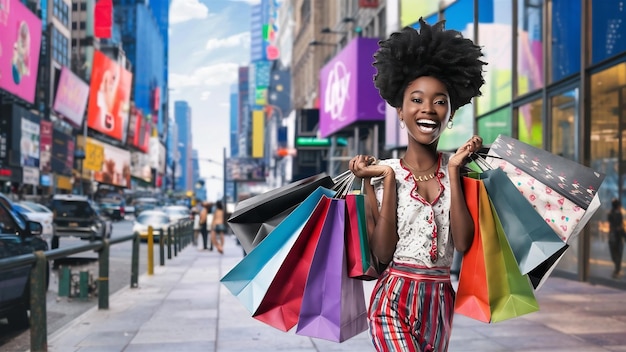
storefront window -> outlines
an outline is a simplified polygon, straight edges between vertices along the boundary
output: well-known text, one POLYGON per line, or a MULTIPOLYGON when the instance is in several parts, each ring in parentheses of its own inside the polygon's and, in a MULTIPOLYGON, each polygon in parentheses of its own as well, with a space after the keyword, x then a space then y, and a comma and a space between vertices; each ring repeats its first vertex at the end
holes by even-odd
POLYGON ((478 135, 483 138, 483 144, 491 144, 500 134, 508 136, 512 136, 511 117, 511 109, 507 107, 480 118, 478 120, 478 135))
POLYGON ((524 1, 518 1, 518 61, 517 65, 518 73, 518 79, 517 86, 519 95, 523 95, 527 93, 544 87, 543 66, 542 62, 543 54, 543 29, 542 25, 543 21, 543 0, 526 0, 524 1))
POLYGON ((580 55, 581 45, 580 34, 581 12, 581 2, 568 0, 552 0, 552 39, 551 43, 552 47, 552 82, 556 81, 580 71, 580 55))
POLYGON ((605 179, 598 192, 601 207, 594 215, 588 224, 590 235, 590 275, 610 279, 613 268, 608 245, 608 228, 607 216, 610 209, 611 200, 615 198, 620 199, 623 207, 626 206, 626 184, 624 184, 626 167, 626 63, 622 63, 592 75, 590 85, 590 132, 590 167, 605 174, 605 179))
POLYGON ((518 139, 525 143, 544 150, 543 143, 543 135, 542 112, 543 100, 535 100, 533 102, 520 106, 518 110, 518 139))
POLYGON ((592 63, 597 63, 603 60, 614 56, 626 50, 626 34, 624 34, 626 29, 626 3, 622 0, 594 0, 591 2, 592 24, 592 38, 591 42, 592 48, 592 63))
POLYGON ((576 136, 576 126, 578 126, 578 89, 573 89, 551 98, 551 105, 552 109, 551 114, 552 125, 551 134, 552 153, 559 155, 572 160, 576 160, 576 150, 575 146, 576 136))
POLYGON ((482 95, 476 99, 478 116, 487 113, 510 102, 512 97, 512 0, 491 0, 479 2, 478 44, 483 48, 484 56, 483 60, 489 64, 484 69, 485 84, 481 89, 482 95))

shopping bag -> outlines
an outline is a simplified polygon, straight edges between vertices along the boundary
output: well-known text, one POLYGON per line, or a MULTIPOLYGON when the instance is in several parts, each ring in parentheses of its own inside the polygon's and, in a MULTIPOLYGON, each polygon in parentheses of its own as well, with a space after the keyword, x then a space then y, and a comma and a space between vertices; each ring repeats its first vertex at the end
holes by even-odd
POLYGON ((332 188, 334 184, 333 179, 324 173, 316 175, 303 179, 238 202, 227 223, 239 241, 245 252, 249 253, 255 247, 300 203, 319 187, 332 188))
POLYGON ((479 174, 502 225, 504 232, 522 273, 527 274, 567 245, 542 218, 516 188, 500 168, 486 170, 479 174))
POLYGON ((354 278, 368 281, 378 279, 379 273, 376 263, 377 262, 373 255, 369 246, 369 241, 367 229, 367 224, 365 202, 365 194, 348 194, 345 198, 347 211, 346 218, 346 250, 347 256, 348 276, 354 278))
POLYGON ((491 322, 495 323, 540 310, 532 287, 527 277, 521 273, 518 264, 508 243, 506 235, 496 209, 487 193, 486 187, 480 183, 479 211, 481 231, 484 254, 491 313, 491 322))
POLYGON ((591 216, 598 209, 599 203, 593 200, 604 179, 605 175, 576 162, 529 145, 508 136, 499 135, 491 146, 486 159, 493 168, 499 167, 504 171, 518 189, 542 217, 566 243, 570 243, 580 232, 591 216))
POLYGON ((304 292, 296 331, 298 335, 320 338, 337 342, 342 342, 361 333, 367 329, 367 313, 364 294, 363 281, 347 277, 347 261, 344 241, 345 215, 346 211, 344 199, 332 199, 330 205, 328 216, 325 221, 311 265, 304 292))
POLYGON ((321 233, 322 227, 326 220, 330 203, 330 198, 322 197, 284 260, 266 292, 253 316, 256 319, 283 331, 288 331, 297 324, 301 304, 307 277, 315 249, 321 233))
POLYGON ((473 241, 469 249, 464 253, 459 274, 458 286, 456 295, 455 306, 455 312, 483 322, 491 322, 491 310, 489 304, 489 294, 487 286, 487 278, 486 274, 485 261, 480 224, 479 209, 480 181, 467 177, 463 177, 464 193, 467 206, 474 223, 474 236, 473 241))
POLYGON ((323 196, 332 197, 336 192, 319 186, 295 209, 256 247, 240 261, 219 281, 253 314, 259 306, 269 287, 285 258, 293 246, 304 226, 311 217, 315 208, 323 196))

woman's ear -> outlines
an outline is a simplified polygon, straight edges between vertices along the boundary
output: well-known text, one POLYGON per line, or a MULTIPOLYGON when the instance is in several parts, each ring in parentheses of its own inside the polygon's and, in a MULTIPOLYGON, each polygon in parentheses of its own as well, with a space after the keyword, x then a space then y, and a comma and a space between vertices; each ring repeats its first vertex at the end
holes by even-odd
POLYGON ((402 118, 402 108, 400 107, 396 107, 396 111, 399 117, 402 118))

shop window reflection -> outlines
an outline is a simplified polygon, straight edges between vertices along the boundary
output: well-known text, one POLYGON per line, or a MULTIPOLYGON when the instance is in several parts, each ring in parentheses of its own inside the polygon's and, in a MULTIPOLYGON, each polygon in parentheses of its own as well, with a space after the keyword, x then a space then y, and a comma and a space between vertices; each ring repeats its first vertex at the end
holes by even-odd
POLYGON ((518 108, 518 139, 525 143, 541 149, 545 149, 543 146, 543 135, 542 114, 543 100, 536 100, 530 103, 522 105, 518 108))
POLYGON ((578 89, 573 89, 551 98, 552 112, 551 116, 552 122, 551 136, 552 146, 551 152, 564 157, 568 159, 576 161, 576 150, 575 146, 576 136, 576 127, 578 124, 577 111, 578 113, 578 89))
POLYGON ((626 206, 626 162, 626 151, 624 144, 626 144, 626 133, 624 129, 626 125, 626 64, 622 63, 592 75, 590 82, 590 162, 590 166, 595 170, 605 174, 605 179, 597 194, 602 205, 594 215, 588 225, 591 240, 590 247, 590 275, 595 277, 610 278, 613 267, 610 258, 608 243, 608 226, 607 217, 612 199, 616 198, 621 200, 623 207, 626 206))

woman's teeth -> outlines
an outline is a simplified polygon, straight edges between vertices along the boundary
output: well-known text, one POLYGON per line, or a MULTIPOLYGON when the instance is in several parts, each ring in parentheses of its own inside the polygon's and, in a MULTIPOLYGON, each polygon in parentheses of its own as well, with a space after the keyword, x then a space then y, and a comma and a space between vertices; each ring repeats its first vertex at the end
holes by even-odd
POLYGON ((420 119, 416 121, 418 127, 422 132, 427 133, 433 132, 437 127, 438 125, 434 121, 426 119, 420 119))

